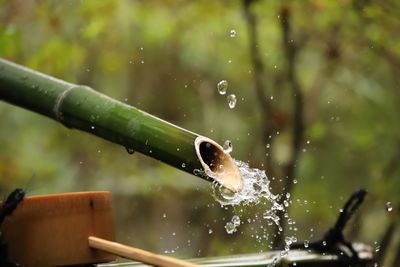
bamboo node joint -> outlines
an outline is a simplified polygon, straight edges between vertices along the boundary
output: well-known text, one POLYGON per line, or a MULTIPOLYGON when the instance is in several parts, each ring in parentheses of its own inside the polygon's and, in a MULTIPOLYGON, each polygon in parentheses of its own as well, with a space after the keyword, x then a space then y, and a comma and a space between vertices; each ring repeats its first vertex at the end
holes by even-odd
POLYGON ((71 86, 58 95, 57 100, 56 98, 55 104, 53 110, 54 115, 56 120, 64 124, 64 121, 63 114, 60 110, 61 107, 64 100, 72 90, 79 88, 81 86, 75 85, 71 85, 71 86))

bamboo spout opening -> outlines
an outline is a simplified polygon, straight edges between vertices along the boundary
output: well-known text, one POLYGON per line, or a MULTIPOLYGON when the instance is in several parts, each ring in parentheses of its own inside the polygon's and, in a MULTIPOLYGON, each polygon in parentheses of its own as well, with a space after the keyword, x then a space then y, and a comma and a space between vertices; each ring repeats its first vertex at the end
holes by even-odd
POLYGON ((204 137, 200 136, 195 139, 195 147, 197 155, 202 166, 207 176, 208 176, 227 188, 235 192, 241 191, 243 185, 241 176, 239 170, 234 161, 230 155, 224 152, 223 148, 217 143, 211 139, 204 137))

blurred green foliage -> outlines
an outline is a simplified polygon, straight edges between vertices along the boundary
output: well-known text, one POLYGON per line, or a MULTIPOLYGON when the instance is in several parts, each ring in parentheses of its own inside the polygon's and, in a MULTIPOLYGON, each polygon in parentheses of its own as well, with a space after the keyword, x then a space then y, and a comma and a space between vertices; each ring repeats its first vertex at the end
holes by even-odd
MULTIPOLYGON (((266 155, 261 136, 261 116, 254 89, 246 26, 240 1, 23 1, 0 0, 0 56, 65 80, 89 85, 106 94, 174 123, 219 141, 233 140, 233 156, 261 169, 266 155), (235 93, 239 101, 234 109, 229 109, 225 97, 218 94, 216 84, 223 79, 229 82, 228 94, 235 93), (234 38, 230 37, 231 28, 238 32, 234 38)), ((291 10, 294 40, 301 44, 296 69, 304 95, 306 139, 298 164, 290 215, 297 223, 290 230, 301 240, 319 236, 332 224, 347 196, 358 187, 366 187, 370 193, 367 203, 360 212, 349 233, 350 237, 372 244, 380 239, 388 224, 395 219, 400 201, 399 156, 400 142, 400 1, 307 0, 303 1, 283 1, 291 10), (388 214, 384 205, 390 200, 395 210, 388 214)), ((38 194, 85 190, 109 190, 113 192, 118 239, 143 248, 161 252, 168 251, 184 257, 217 255, 268 250, 267 242, 255 239, 263 220, 248 224, 245 219, 259 213, 263 207, 250 207, 243 216, 244 223, 235 235, 227 235, 223 226, 231 217, 232 209, 224 210, 213 200, 208 183, 138 154, 129 155, 123 148, 83 133, 68 129, 43 117, 5 103, 0 103, 0 190, 4 194, 17 186, 26 187, 29 194, 38 194)), ((256 1, 252 7, 258 18, 259 46, 265 66, 266 95, 277 105, 284 119, 293 110, 284 79, 285 65, 279 19, 280 1, 256 1)), ((284 163, 290 150, 290 119, 282 122, 282 130, 271 145, 269 156, 277 166, 284 163)))

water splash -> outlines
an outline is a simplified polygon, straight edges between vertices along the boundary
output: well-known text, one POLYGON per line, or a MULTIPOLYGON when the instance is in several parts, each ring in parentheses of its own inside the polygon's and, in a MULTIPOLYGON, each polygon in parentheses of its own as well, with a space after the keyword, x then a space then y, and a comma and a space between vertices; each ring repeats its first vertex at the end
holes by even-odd
POLYGON ((238 192, 234 192, 214 182, 212 187, 214 198, 223 206, 233 206, 242 204, 247 205, 253 204, 257 204, 264 200, 268 201, 272 204, 272 208, 274 211, 279 210, 283 211, 284 207, 277 202, 277 197, 270 192, 269 187, 269 181, 266 175, 265 171, 254 168, 250 168, 248 164, 241 161, 235 160, 235 164, 236 164, 243 179, 243 189, 238 192))
MULTIPOLYGON (((256 222, 261 223, 262 226, 255 232, 254 236, 259 243, 269 242, 269 247, 272 248, 272 241, 269 237, 268 230, 265 225, 274 226, 282 235, 283 229, 279 214, 283 213, 288 222, 290 231, 295 222, 289 216, 286 211, 291 201, 289 192, 285 195, 274 195, 269 188, 270 183, 265 172, 256 168, 250 168, 247 163, 236 160, 235 161, 243 180, 243 189, 238 192, 234 192, 220 185, 216 182, 212 184, 213 195, 222 207, 233 206, 235 210, 235 214, 230 221, 226 222, 225 229, 228 234, 234 234, 241 223, 240 215, 246 206, 253 206, 258 204, 262 204, 265 210, 255 215, 256 218, 244 220, 249 223, 256 222), (234 207, 240 205, 240 208, 234 207), (263 224, 262 220, 266 221, 263 224)), ((294 234, 285 237, 285 244, 284 248, 274 261, 270 266, 275 266, 275 264, 288 255, 290 249, 290 245, 298 241, 294 234)))

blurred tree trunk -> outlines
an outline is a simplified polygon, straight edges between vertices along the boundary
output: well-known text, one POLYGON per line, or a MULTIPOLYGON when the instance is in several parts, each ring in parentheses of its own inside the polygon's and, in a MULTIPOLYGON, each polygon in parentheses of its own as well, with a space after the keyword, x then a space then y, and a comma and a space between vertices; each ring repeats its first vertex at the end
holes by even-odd
MULTIPOLYGON (((284 186, 282 190, 282 195, 284 196, 288 193, 292 193, 294 184, 296 167, 298 163, 300 151, 304 141, 304 111, 303 94, 297 77, 296 68, 296 61, 298 50, 294 41, 291 30, 291 20, 290 8, 287 6, 283 6, 280 11, 282 35, 282 45, 286 57, 287 79, 290 86, 293 104, 292 123, 292 141, 291 145, 292 149, 289 162, 284 167, 284 186)), ((285 226, 285 218, 283 213, 280 213, 280 222, 285 226)), ((282 245, 282 240, 280 239, 274 243, 278 245, 282 245)))
MULTIPOLYGON (((264 155, 267 151, 265 145, 273 142, 274 137, 278 126, 272 118, 273 109, 272 102, 268 101, 266 94, 266 86, 264 81, 265 77, 264 65, 261 56, 259 44, 259 39, 257 29, 257 18, 251 9, 252 3, 258 0, 243 0, 244 8, 244 13, 247 25, 249 44, 249 49, 253 71, 254 85, 259 108, 261 111, 261 138, 264 145, 263 147, 264 155)), ((275 169, 271 161, 272 157, 265 157, 265 167, 271 177, 275 177, 276 174, 275 169)))
MULTIPOLYGON (((380 248, 379 252, 377 256, 377 261, 380 265, 384 263, 389 253, 393 246, 396 251, 396 233, 400 228, 399 227, 400 202, 396 202, 392 204, 397 207, 391 217, 391 220, 386 229, 380 241, 380 248)), ((385 58, 389 64, 393 80, 395 84, 400 84, 400 60, 397 56, 384 46, 378 46, 377 53, 381 57, 385 58)), ((395 174, 399 167, 400 153, 400 141, 399 139, 394 152, 391 158, 387 164, 382 171, 382 177, 388 184, 388 179, 392 178, 395 174)), ((395 255, 395 259, 392 265, 393 267, 400 266, 400 247, 395 255)), ((395 89, 393 93, 397 101, 400 101, 400 90, 395 89)))

